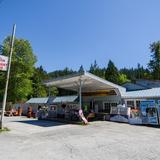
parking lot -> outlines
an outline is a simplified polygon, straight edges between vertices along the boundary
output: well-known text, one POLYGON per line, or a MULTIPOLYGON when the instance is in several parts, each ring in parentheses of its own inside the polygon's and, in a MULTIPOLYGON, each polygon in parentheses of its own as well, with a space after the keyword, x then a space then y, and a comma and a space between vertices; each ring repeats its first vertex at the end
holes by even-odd
POLYGON ((20 160, 72 160, 70 159, 79 160, 128 160, 126 159, 135 160, 140 160, 144 159, 149 160, 159 160, 160 150, 160 128, 156 128, 143 126, 135 126, 122 123, 118 123, 102 121, 91 122, 88 126, 66 124, 48 121, 40 121, 33 119, 29 119, 22 117, 5 117, 5 125, 12 130, 8 132, 4 132, 0 134, 0 155, 2 160, 9 160, 13 159, 20 160))

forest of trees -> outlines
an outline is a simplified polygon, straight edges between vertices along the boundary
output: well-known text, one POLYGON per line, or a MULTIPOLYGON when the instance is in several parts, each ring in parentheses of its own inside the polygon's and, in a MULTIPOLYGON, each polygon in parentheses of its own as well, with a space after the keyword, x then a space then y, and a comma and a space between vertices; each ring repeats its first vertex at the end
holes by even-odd
MULTIPOLYGON (((44 85, 44 81, 55 78, 84 71, 83 66, 80 66, 79 70, 76 71, 68 68, 67 67, 62 70, 56 70, 52 72, 48 73, 44 70, 42 66, 38 67, 35 67, 35 63, 37 62, 37 58, 33 52, 32 47, 29 41, 24 39, 20 39, 16 38, 15 41, 13 55, 12 60, 12 64, 8 92, 8 96, 7 101, 15 103, 18 102, 22 102, 32 97, 44 97, 50 95, 56 95, 60 92, 57 88, 53 87, 49 89, 44 85)), ((110 60, 109 59, 105 67, 100 68, 96 61, 96 59, 87 71, 102 78, 117 84, 121 85, 127 82, 133 82, 138 79, 160 80, 160 41, 156 41, 150 45, 151 56, 150 60, 145 68, 138 63, 136 68, 126 68, 118 69, 115 65, 113 61, 110 60)), ((3 42, 0 48, 0 54, 8 56, 10 45, 10 37, 7 37, 3 42)), ((3 97, 4 90, 6 77, 6 72, 0 71, 0 102, 2 101, 3 97)))

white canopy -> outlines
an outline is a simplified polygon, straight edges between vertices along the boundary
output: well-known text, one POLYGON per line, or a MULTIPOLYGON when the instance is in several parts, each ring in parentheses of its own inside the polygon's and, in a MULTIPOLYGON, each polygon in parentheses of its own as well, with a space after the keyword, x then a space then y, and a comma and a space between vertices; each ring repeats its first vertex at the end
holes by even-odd
POLYGON ((74 91, 78 91, 81 84, 82 88, 82 92, 93 92, 107 90, 113 90, 115 91, 117 95, 121 95, 122 93, 126 91, 126 89, 125 88, 113 83, 96 76, 92 74, 87 72, 82 72, 84 73, 80 73, 63 77, 57 78, 49 81, 44 84, 47 86, 54 86, 58 88, 61 88, 74 91))

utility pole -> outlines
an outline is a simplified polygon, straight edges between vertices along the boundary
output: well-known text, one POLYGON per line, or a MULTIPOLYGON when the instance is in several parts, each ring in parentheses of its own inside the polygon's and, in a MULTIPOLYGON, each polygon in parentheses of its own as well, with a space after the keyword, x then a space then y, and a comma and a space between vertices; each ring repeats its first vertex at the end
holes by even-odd
POLYGON ((7 97, 8 86, 10 74, 10 70, 12 57, 14 42, 16 28, 16 24, 14 24, 13 27, 12 35, 10 45, 10 52, 8 65, 7 76, 5 90, 3 100, 2 107, 1 118, 0 125, 0 129, 4 128, 3 127, 3 120, 5 109, 7 97))

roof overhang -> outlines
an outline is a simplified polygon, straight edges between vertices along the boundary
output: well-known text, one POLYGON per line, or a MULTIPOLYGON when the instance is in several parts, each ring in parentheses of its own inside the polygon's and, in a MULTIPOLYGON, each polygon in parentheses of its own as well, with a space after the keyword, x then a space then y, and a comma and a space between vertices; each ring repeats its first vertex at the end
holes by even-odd
POLYGON ((58 78, 51 80, 47 82, 45 82, 45 85, 49 87, 50 86, 56 86, 54 87, 65 89, 74 91, 78 91, 79 87, 80 81, 82 82, 82 92, 93 92, 105 90, 115 90, 115 91, 118 95, 127 90, 125 88, 113 83, 96 76, 92 74, 87 72, 82 72, 84 73, 80 73, 63 77, 58 78))
POLYGON ((145 99, 154 98, 160 98, 160 86, 159 88, 155 88, 143 90, 133 91, 124 92, 122 95, 122 98, 127 99, 140 99, 147 98, 145 99))
POLYGON ((55 98, 52 102, 53 104, 56 103, 74 103, 78 98, 78 96, 59 96, 55 98))
POLYGON ((33 98, 29 99, 26 103, 31 104, 47 104, 49 98, 47 97, 44 97, 40 98, 33 98))

